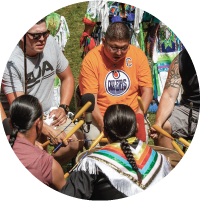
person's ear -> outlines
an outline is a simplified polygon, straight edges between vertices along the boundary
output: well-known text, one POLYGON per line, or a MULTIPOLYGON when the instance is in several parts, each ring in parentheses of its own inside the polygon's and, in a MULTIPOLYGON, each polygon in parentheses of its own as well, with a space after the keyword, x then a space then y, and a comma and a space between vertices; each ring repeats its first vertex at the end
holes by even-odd
POLYGON ((41 125, 41 120, 42 119, 38 118, 37 119, 35 122, 35 125, 38 129, 41 125))
POLYGON ((105 43, 105 39, 106 38, 102 37, 102 44, 104 47, 105 43))

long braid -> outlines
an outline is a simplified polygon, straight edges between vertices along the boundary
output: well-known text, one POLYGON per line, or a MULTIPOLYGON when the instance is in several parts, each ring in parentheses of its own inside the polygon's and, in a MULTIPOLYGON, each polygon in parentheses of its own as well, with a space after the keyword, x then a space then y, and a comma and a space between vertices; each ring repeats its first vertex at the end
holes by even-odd
POLYGON ((128 106, 127 105, 119 104, 115 104, 117 105, 112 105, 108 107, 105 113, 104 118, 104 130, 113 142, 120 141, 121 148, 126 157, 128 162, 130 163, 132 167, 137 173, 139 183, 141 183, 143 178, 138 168, 135 160, 131 151, 130 146, 128 143, 127 139, 135 136, 137 126, 136 123, 136 119, 134 111, 128 106))
POLYGON ((27 131, 24 129, 19 129, 21 128, 14 123, 12 123, 12 120, 11 122, 13 129, 13 130, 10 136, 9 142, 12 148, 16 139, 17 135, 18 132, 22 132, 23 133, 27 131))
POLYGON ((10 116, 12 127, 13 127, 13 131, 10 136, 9 142, 12 148, 16 139, 17 135, 18 132, 22 133, 25 135, 26 135, 26 131, 30 129, 37 118, 42 118, 42 108, 37 98, 30 95, 24 95, 17 97, 12 103, 10 107, 10 116))
POLYGON ((141 174, 142 173, 140 173, 135 160, 132 153, 129 145, 127 140, 126 139, 122 139, 124 140, 121 140, 121 148, 127 159, 127 160, 131 165, 134 170, 136 170, 138 178, 139 183, 141 183, 143 178, 141 174))
POLYGON ((11 146, 12 148, 13 146, 17 136, 17 134, 19 130, 18 128, 13 128, 13 130, 10 136, 9 142, 11 146))

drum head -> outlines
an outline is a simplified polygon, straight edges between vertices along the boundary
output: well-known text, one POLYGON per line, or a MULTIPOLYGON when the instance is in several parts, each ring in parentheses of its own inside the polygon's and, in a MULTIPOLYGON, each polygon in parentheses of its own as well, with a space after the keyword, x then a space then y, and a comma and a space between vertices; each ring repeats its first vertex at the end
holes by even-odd
POLYGON ((180 154, 177 152, 173 150, 166 148, 158 146, 149 145, 151 148, 159 153, 163 154, 170 163, 172 167, 172 169, 175 167, 182 158, 180 154))

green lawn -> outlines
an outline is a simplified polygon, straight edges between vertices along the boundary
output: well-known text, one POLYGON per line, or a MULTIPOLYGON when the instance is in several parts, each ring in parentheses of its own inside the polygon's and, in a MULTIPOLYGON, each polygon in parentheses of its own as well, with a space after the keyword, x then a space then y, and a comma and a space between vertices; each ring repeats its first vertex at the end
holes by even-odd
MULTIPOLYGON (((64 7, 56 11, 55 12, 65 17, 66 20, 69 28, 70 33, 70 37, 65 48, 64 56, 68 59, 75 81, 75 86, 77 86, 79 81, 79 75, 81 67, 82 60, 81 56, 84 49, 80 48, 80 44, 79 42, 81 37, 84 30, 84 25, 82 21, 87 9, 88 2, 81 2, 83 3, 79 3, 64 7)), ((72 163, 71 161, 62 166, 64 172, 68 172, 72 167, 72 163)), ((154 123, 156 114, 154 113, 149 113, 149 120, 152 126, 154 123)), ((70 104, 70 111, 75 112, 75 103, 74 96, 70 104)), ((148 144, 150 145, 154 145, 154 141, 150 138, 148 144)), ((51 151, 53 147, 49 146, 49 151, 51 151)), ((144 36, 146 36, 146 34, 144 31, 144 36)), ((144 29, 146 25, 144 23, 144 29)))

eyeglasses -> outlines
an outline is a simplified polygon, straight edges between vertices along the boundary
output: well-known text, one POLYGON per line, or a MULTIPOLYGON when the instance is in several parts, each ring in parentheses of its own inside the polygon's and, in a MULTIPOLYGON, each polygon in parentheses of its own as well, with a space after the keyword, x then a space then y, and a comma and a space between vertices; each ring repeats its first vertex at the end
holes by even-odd
POLYGON ((30 33, 26 32, 30 35, 33 36, 34 41, 35 40, 39 40, 41 38, 42 34, 44 38, 48 37, 50 33, 50 32, 48 29, 46 32, 40 33, 30 33))
POLYGON ((124 53, 129 49, 129 45, 126 47, 119 48, 117 47, 113 47, 109 46, 106 40, 105 40, 107 44, 107 45, 111 51, 116 52, 118 52, 118 50, 121 50, 122 53, 124 53))

